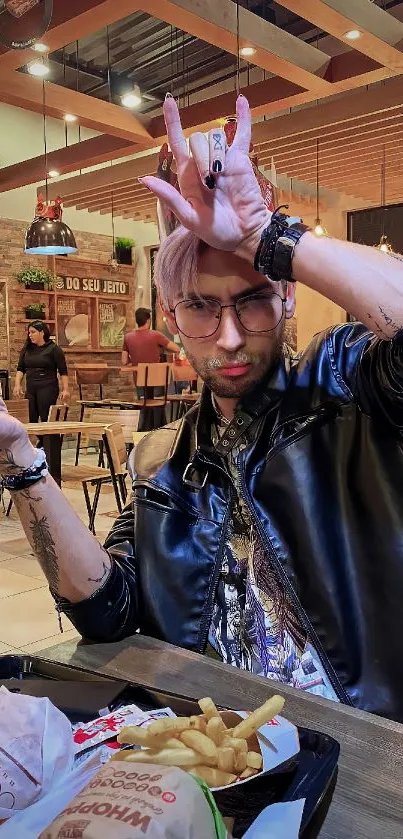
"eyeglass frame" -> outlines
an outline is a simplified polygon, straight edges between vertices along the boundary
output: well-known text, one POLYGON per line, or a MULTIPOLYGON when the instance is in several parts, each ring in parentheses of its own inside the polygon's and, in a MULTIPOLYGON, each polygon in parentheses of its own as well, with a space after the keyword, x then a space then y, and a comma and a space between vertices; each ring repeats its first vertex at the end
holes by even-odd
POLYGON ((222 309, 231 308, 235 310, 236 316, 243 330, 249 334, 258 335, 267 334, 274 331, 280 323, 283 317, 284 311, 284 306, 288 297, 282 297, 276 292, 272 291, 272 297, 276 296, 281 300, 282 306, 282 311, 280 319, 276 325, 270 329, 257 331, 246 328, 242 322, 238 313, 237 308, 238 302, 243 302, 251 298, 257 298, 260 296, 264 298, 263 290, 243 296, 239 296, 233 304, 227 304, 223 305, 218 299, 210 296, 202 297, 187 298, 179 301, 168 311, 173 315, 177 329, 182 334, 191 339, 206 338, 210 338, 218 331, 222 321, 222 309), (177 322, 176 315, 176 308, 180 305, 187 302, 194 302, 198 300, 210 301, 216 303, 220 306, 220 314, 216 329, 207 335, 194 336, 190 336, 181 330, 177 322))

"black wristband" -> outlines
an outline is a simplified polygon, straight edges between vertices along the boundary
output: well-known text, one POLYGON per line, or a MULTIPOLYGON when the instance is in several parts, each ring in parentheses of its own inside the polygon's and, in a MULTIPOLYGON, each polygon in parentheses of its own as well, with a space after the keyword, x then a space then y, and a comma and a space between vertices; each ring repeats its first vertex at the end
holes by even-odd
MULTIPOLYGON (((295 247, 302 235, 311 228, 302 224, 299 219, 290 217, 280 212, 281 207, 273 212, 270 225, 262 232, 260 243, 255 254, 254 267, 257 272, 265 275, 273 281, 278 282, 283 281, 292 282, 292 260, 295 247)), ((282 205, 287 209, 287 205, 282 205)))
POLYGON ((12 474, 1 477, 0 482, 1 487, 8 490, 10 492, 17 492, 28 488, 35 483, 48 474, 48 469, 45 455, 43 450, 38 450, 39 453, 35 461, 31 467, 22 470, 16 474, 12 474))

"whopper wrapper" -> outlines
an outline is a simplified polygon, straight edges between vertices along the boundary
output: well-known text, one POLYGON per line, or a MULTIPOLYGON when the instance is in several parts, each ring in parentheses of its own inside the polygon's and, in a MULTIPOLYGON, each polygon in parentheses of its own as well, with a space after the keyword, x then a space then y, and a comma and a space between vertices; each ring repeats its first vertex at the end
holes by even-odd
POLYGON ((79 839, 144 839, 193 839, 197 837, 212 839, 225 836, 225 829, 218 813, 213 811, 202 790, 193 777, 177 768, 113 761, 106 765, 58 817, 41 834, 39 839, 66 839, 72 837, 79 839))

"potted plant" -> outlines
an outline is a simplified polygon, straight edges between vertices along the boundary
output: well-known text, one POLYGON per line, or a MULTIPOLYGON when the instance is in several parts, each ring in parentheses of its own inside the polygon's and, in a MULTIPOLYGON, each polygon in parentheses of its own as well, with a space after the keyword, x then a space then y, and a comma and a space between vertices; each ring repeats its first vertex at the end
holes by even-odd
POLYGON ((22 285, 27 289, 35 290, 52 290, 54 286, 54 278, 50 271, 34 268, 25 268, 16 274, 17 282, 22 285))
POLYGON ((31 320, 46 320, 45 309, 45 305, 42 303, 33 303, 25 306, 25 315, 26 319, 31 320))
POLYGON ((119 264, 132 265, 132 249, 135 245, 135 241, 132 239, 124 237, 118 237, 115 241, 115 255, 116 259, 119 264))

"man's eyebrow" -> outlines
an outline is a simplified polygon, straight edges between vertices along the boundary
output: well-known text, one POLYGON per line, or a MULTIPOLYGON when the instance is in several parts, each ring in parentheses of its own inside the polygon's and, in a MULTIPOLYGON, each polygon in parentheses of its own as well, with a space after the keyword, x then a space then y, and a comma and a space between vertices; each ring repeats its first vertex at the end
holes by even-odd
MULTIPOLYGON (((266 290, 273 293, 273 290, 267 281, 255 287, 246 290, 238 294, 229 296, 231 300, 235 300, 242 299, 246 297, 260 293, 266 290)), ((189 291, 184 299, 190 300, 211 299, 220 300, 212 294, 207 294, 197 293, 193 291, 189 291)))

